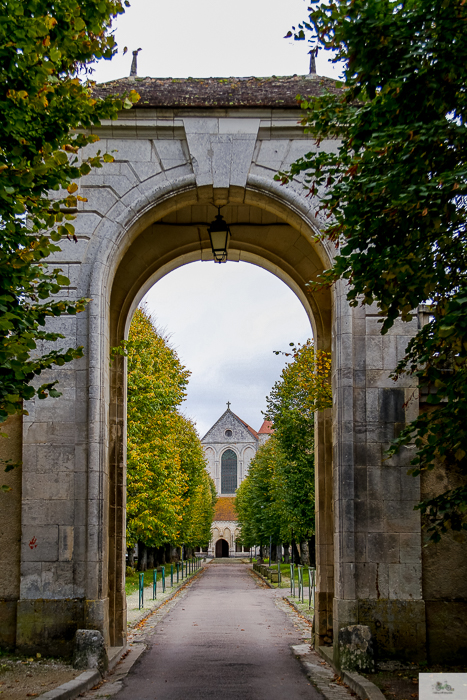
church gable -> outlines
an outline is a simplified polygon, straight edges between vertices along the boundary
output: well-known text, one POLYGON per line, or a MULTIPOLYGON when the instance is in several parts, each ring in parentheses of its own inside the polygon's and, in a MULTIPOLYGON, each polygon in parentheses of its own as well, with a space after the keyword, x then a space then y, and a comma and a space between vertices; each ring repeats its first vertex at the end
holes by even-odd
POLYGON ((256 432, 245 423, 228 408, 201 440, 203 444, 221 443, 226 445, 238 443, 258 443, 258 438, 256 432))

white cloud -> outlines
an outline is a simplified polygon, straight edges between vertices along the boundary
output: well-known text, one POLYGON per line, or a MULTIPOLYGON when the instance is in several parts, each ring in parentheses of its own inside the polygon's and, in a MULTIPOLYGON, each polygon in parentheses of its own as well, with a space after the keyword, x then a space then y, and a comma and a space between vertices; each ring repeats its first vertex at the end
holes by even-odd
POLYGON ((247 263, 230 263, 219 265, 208 262, 198 262, 179 268, 162 279, 149 291, 145 298, 159 328, 166 329, 170 336, 170 343, 177 351, 181 360, 192 372, 187 399, 181 410, 196 421, 200 434, 204 434, 225 410, 227 401, 231 401, 233 411, 257 430, 262 421, 261 411, 266 409, 265 398, 278 378, 286 360, 273 354, 273 350, 286 350, 290 341, 302 342, 311 336, 311 328, 306 312, 295 294, 279 279, 263 269, 247 263))
MULTIPOLYGON (((302 0, 238 0, 234 3, 226 0, 170 0, 131 0, 131 6, 124 15, 117 19, 115 35, 119 46, 119 54, 110 61, 100 61, 93 77, 100 83, 129 75, 133 50, 143 48, 138 57, 138 75, 156 77, 191 77, 259 76, 307 74, 309 66, 308 45, 306 41, 296 42, 283 38, 291 26, 306 18, 308 3, 302 0), (126 56, 121 55, 125 46, 129 48, 126 56)), ((320 53, 317 60, 317 70, 320 75, 338 76, 338 70, 330 63, 328 54, 320 53)))

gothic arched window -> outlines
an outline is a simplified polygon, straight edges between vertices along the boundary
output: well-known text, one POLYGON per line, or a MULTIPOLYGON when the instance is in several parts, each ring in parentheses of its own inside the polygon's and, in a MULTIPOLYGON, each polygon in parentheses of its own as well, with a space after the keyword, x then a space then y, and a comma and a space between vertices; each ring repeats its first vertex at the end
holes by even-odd
POLYGON ((222 454, 221 463, 221 493, 226 494, 231 494, 235 493, 237 486, 237 456, 233 450, 228 449, 222 454))

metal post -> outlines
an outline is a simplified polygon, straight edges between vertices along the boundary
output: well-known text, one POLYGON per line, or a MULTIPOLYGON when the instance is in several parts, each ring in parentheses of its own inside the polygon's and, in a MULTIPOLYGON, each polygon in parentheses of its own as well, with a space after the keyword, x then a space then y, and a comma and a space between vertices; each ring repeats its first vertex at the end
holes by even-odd
POLYGON ((140 573, 139 576, 139 609, 140 609, 145 606, 144 605, 144 573, 140 573))
POLYGON ((276 553, 278 572, 278 587, 281 588, 281 545, 276 545, 276 553))
POLYGON ((270 534, 269 552, 269 567, 271 567, 272 563, 271 554, 272 556, 272 537, 270 534))
POLYGON ((298 597, 303 603, 303 565, 297 565, 298 575, 298 597))
POLYGON ((177 583, 179 583, 179 562, 176 562, 176 567, 177 583))
POLYGON ((291 594, 294 598, 295 596, 295 580, 294 575, 295 571, 295 567, 294 562, 290 563, 290 576, 291 594))
POLYGON ((171 587, 173 587, 173 572, 174 574, 173 564, 171 564, 171 569, 170 573, 171 579, 171 587))
POLYGON ((154 568, 153 573, 153 600, 155 600, 157 595, 157 568, 154 568))
POLYGON ((165 592, 165 566, 163 566, 161 567, 162 575, 162 588, 164 594, 165 592))

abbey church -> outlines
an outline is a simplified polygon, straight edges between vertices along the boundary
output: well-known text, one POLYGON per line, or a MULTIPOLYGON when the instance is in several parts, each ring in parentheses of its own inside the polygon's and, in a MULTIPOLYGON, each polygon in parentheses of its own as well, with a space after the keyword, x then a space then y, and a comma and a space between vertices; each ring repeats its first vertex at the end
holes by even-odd
POLYGON ((234 506, 235 492, 248 473, 250 463, 259 447, 265 442, 272 433, 271 422, 265 420, 258 432, 230 410, 230 402, 228 408, 201 440, 208 463, 208 468, 216 486, 218 498, 212 528, 212 536, 208 552, 209 556, 222 557, 240 555, 247 550, 237 543, 239 531, 234 506))

